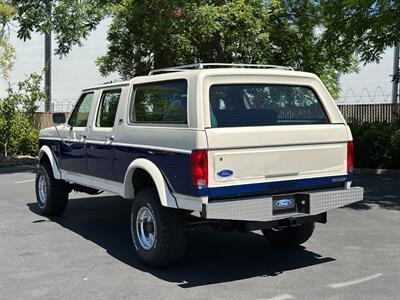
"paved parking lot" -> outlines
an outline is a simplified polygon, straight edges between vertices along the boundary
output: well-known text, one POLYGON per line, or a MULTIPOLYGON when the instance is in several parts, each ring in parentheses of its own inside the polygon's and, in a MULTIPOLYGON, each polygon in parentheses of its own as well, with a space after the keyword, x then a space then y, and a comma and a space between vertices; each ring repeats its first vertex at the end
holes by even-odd
POLYGON ((187 256, 180 266, 166 270, 152 270, 140 264, 131 251, 128 223, 130 202, 107 194, 95 197, 74 193, 65 214, 60 217, 48 219, 39 215, 35 205, 33 173, 25 171, 6 173, 0 174, 0 299, 40 298, 45 299, 68 298, 80 299, 87 298, 190 299, 271 299, 399 299, 400 289, 400 176, 359 176, 354 183, 367 188, 366 200, 353 206, 335 210, 329 214, 327 225, 318 224, 314 236, 302 247, 290 250, 273 247, 267 244, 259 233, 244 234, 215 232, 207 229, 196 230, 192 233, 187 256))

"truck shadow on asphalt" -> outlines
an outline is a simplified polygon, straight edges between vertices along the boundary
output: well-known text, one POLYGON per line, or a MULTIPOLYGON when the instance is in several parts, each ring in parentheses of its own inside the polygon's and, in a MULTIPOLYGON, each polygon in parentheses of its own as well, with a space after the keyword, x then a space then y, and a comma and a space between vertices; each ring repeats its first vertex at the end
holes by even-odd
MULTIPOLYGON (((50 218, 50 220, 94 243, 105 249, 109 255, 134 268, 151 274, 162 280, 176 283, 183 288, 187 288, 206 285, 233 281, 262 276, 278 276, 287 271, 330 262, 336 259, 328 257, 322 257, 318 254, 301 247, 290 249, 271 247, 264 239, 262 235, 254 233, 244 234, 233 232, 216 232, 207 228, 199 228, 191 232, 186 256, 183 262, 179 265, 169 269, 152 269, 143 265, 133 254, 129 228, 129 222, 131 202, 119 197, 105 196, 103 197, 90 197, 70 200, 66 212, 62 216, 50 218)), ((34 223, 40 223, 47 220, 40 215, 36 203, 26 204, 32 212, 40 216, 34 223)))
POLYGON ((364 210, 371 209, 373 205, 377 205, 381 208, 392 210, 400 210, 400 175, 361 175, 354 178, 353 186, 360 186, 365 188, 364 200, 345 207, 349 209, 364 210))

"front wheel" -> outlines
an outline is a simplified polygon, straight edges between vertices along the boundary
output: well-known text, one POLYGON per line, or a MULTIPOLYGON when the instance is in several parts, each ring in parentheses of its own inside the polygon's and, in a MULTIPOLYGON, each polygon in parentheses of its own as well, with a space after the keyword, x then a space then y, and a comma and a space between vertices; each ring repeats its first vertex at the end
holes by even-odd
POLYGON ((37 203, 40 210, 43 215, 47 216, 51 216, 58 215, 64 212, 66 208, 68 201, 68 196, 69 192, 67 183, 61 180, 55 179, 52 172, 51 165, 46 162, 40 165, 37 171, 35 184, 37 203))
POLYGON ((275 245, 282 246, 294 247, 304 243, 312 236, 315 227, 315 223, 306 223, 308 224, 303 224, 292 227, 275 228, 267 229, 262 230, 264 237, 270 242, 275 245))
POLYGON ((185 253, 187 241, 186 214, 182 211, 161 206, 159 198, 156 189, 152 188, 144 188, 138 192, 133 202, 131 213, 130 225, 133 242, 137 255, 141 261, 148 265, 156 267, 163 267, 170 266, 178 262, 182 258, 185 253))

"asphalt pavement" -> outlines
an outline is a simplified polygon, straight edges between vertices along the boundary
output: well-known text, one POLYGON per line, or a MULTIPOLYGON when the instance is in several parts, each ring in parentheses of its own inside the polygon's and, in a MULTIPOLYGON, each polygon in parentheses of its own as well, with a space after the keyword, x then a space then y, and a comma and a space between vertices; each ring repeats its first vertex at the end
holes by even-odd
POLYGON ((329 212, 327 224, 318 224, 312 238, 302 247, 291 249, 276 248, 268 244, 259 232, 244 234, 233 232, 217 232, 203 228, 192 232, 186 257, 181 264, 170 269, 156 270, 142 265, 133 254, 129 233, 129 221, 130 201, 109 195, 91 196, 73 192, 66 212, 62 216, 49 219, 39 215, 35 200, 33 171, 20 170, 0 173, 0 299, 221 299, 400 299, 400 176, 365 175, 356 177, 354 184, 366 187, 366 199, 362 202, 329 212))

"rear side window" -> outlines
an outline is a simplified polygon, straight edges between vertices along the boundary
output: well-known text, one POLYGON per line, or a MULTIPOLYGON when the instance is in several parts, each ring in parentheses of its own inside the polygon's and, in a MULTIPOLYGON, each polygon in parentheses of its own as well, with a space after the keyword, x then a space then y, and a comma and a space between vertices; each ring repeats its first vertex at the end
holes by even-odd
POLYGON ((176 80, 174 81, 161 82, 137 86, 136 89, 134 99, 131 103, 130 114, 130 122, 160 123, 163 124, 187 124, 187 80, 176 80))
POLYGON ((236 84, 232 85, 214 85, 210 87, 210 115, 212 127, 233 127, 256 126, 287 125, 324 124, 329 123, 327 116, 321 103, 312 89, 304 86, 280 85, 256 84, 236 84))
POLYGON ((120 97, 121 93, 121 89, 116 90, 112 90, 104 91, 101 98, 98 113, 96 119, 96 127, 113 127, 120 97))
POLYGON ((86 127, 90 110, 90 109, 94 94, 92 91, 91 93, 87 93, 82 95, 74 109, 70 118, 68 124, 73 127, 86 127))

